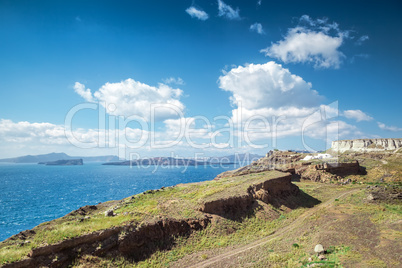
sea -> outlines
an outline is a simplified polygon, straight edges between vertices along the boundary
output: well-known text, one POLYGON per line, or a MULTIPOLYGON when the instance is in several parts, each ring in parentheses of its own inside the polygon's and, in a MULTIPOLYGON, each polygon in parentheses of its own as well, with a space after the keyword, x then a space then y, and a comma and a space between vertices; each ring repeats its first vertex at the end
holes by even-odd
POLYGON ((49 166, 33 164, 0 163, 0 242, 13 235, 25 230, 33 228, 41 223, 55 219, 65 215, 74 210, 86 205, 95 205, 101 202, 113 200, 118 200, 152 189, 176 185, 182 183, 199 182, 213 179, 222 172, 238 168, 236 164, 226 165, 177 167, 157 166, 118 166, 104 165, 98 162, 88 162, 81 166, 49 166))

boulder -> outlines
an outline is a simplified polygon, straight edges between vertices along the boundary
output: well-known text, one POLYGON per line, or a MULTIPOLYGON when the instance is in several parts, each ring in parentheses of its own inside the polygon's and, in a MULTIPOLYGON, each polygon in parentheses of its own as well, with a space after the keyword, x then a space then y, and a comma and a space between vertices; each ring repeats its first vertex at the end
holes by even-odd
POLYGON ((324 252, 324 249, 322 245, 321 244, 317 244, 314 249, 314 251, 318 254, 320 254, 324 252))
POLYGON ((106 217, 110 217, 115 216, 115 214, 113 210, 111 209, 109 210, 108 210, 104 213, 106 217))

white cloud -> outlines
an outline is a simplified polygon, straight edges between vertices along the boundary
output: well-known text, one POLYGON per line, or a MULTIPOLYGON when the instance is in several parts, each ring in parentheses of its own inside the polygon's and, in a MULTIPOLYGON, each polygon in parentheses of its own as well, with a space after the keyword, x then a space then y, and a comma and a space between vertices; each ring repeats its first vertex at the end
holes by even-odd
POLYGON ((338 107, 337 102, 327 105, 320 104, 325 99, 312 89, 312 85, 275 62, 269 62, 265 64, 251 64, 244 66, 234 67, 219 78, 219 85, 222 90, 232 92, 231 101, 234 106, 231 118, 235 126, 239 139, 263 142, 274 140, 284 137, 301 137, 301 141, 307 137, 323 140, 329 146, 332 141, 341 138, 354 137, 363 135, 357 128, 338 119, 338 107))
POLYGON ((369 36, 365 35, 364 35, 359 38, 357 40, 355 44, 360 46, 361 45, 367 40, 369 40, 369 36))
POLYGON ((241 19, 239 13, 241 11, 237 7, 235 11, 230 5, 228 5, 221 0, 218 0, 218 12, 219 10, 218 16, 225 17, 228 19, 233 20, 237 20, 241 19))
POLYGON ((85 85, 82 84, 78 82, 76 82, 74 86, 74 89, 77 94, 78 94, 88 102, 94 102, 94 100, 90 89, 85 89, 85 85))
POLYGON ((259 23, 255 23, 250 26, 250 30, 253 31, 258 32, 256 33, 263 35, 261 34, 265 34, 265 30, 264 32, 262 25, 259 23))
POLYGON ((97 91, 92 95, 89 89, 85 90, 85 87, 81 84, 77 82, 76 92, 88 101, 97 101, 106 108, 108 113, 112 115, 128 117, 133 115, 143 117, 145 121, 149 121, 153 111, 154 112, 155 120, 160 121, 169 118, 174 118, 179 116, 183 113, 185 106, 179 99, 182 94, 182 90, 178 89, 174 89, 164 84, 159 84, 157 88, 131 79, 126 80, 118 83, 106 83, 97 91))
POLYGON ((53 151, 64 152, 73 152, 73 155, 87 155, 88 150, 92 150, 97 155, 107 152, 107 154, 119 154, 120 157, 129 157, 128 153, 133 149, 137 153, 143 153, 148 151, 152 151, 153 156, 159 156, 163 150, 174 151, 182 149, 188 154, 194 151, 195 147, 201 145, 205 148, 212 148, 216 146, 209 143, 212 132, 212 127, 202 125, 197 127, 197 118, 189 117, 190 118, 182 117, 178 119, 168 119, 163 122, 165 126, 165 130, 154 130, 151 132, 147 124, 145 129, 141 128, 133 128, 118 124, 116 128, 104 129, 88 129, 76 128, 71 131, 69 126, 59 125, 48 123, 15 122, 5 119, 0 119, 0 158, 4 157, 8 157, 7 153, 12 151, 15 156, 29 154, 48 153, 53 151))
POLYGON ((192 6, 188 8, 187 7, 186 11, 191 17, 196 18, 200 20, 204 20, 204 21, 208 19, 209 18, 208 14, 204 11, 196 8, 197 7, 192 6))
POLYGON ((203 122, 208 124, 197 128, 197 118, 193 117, 182 117, 184 118, 172 119, 168 119, 164 121, 166 129, 166 135, 174 139, 181 136, 190 138, 186 141, 192 141, 198 139, 210 139, 212 132, 212 127, 209 125, 209 121, 203 122))
POLYGON ((347 110, 343 112, 343 116, 350 119, 354 119, 358 122, 363 121, 368 121, 373 120, 373 118, 369 116, 360 110, 347 110))
POLYGON ((395 126, 388 126, 383 123, 379 122, 377 122, 379 128, 383 130, 394 132, 397 132, 402 131, 402 128, 399 128, 395 126))
POLYGON ((258 0, 257 3, 258 7, 259 6, 262 4, 262 0, 258 0))
POLYGON ((0 140, 7 143, 13 142, 17 143, 30 142, 38 142, 50 144, 66 144, 67 140, 65 139, 64 130, 63 126, 56 125, 49 123, 32 123, 25 121, 18 122, 16 123, 10 120, 4 119, 0 119, 0 140))
POLYGON ((77 128, 70 131, 63 125, 58 125, 50 123, 33 123, 24 121, 20 122, 16 122, 6 119, 0 119, 0 158, 11 156, 3 153, 12 152, 14 156, 30 154, 36 154, 54 152, 69 152, 73 155, 91 155, 88 150, 92 151, 92 155, 106 154, 117 154, 118 146, 131 145, 134 141, 138 141, 142 139, 149 139, 149 131, 141 129, 134 129, 127 127, 123 129, 89 129, 77 128), (117 140, 120 144, 114 146, 117 140))
POLYGON ((311 83, 308 83, 298 76, 290 73, 288 69, 283 68, 281 65, 271 61, 265 64, 250 64, 246 66, 241 66, 232 69, 223 76, 219 77, 219 85, 222 89, 233 93, 231 99, 233 103, 237 105, 241 104, 243 108, 250 109, 272 108, 289 107, 310 107, 317 106, 323 98, 318 95, 317 91, 313 90, 311 83))
POLYGON ((267 56, 278 59, 286 63, 313 63, 315 68, 339 68, 343 58, 346 56, 338 50, 343 43, 345 39, 349 38, 349 31, 340 31, 338 24, 335 23, 329 24, 327 19, 322 19, 312 20, 309 16, 305 15, 300 18, 300 25, 294 28, 289 29, 284 39, 271 45, 271 46, 261 50, 267 56))
POLYGON ((163 82, 166 84, 170 84, 183 85, 185 84, 183 79, 179 77, 178 78, 170 77, 169 78, 163 79, 163 82))

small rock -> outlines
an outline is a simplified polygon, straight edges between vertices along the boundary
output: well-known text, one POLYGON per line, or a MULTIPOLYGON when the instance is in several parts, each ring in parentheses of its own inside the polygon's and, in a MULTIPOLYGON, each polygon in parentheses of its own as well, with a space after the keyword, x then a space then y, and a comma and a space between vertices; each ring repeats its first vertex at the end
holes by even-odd
POLYGON ((23 246, 31 243, 31 241, 27 240, 22 242, 18 245, 21 247, 23 246))
POLYGON ((372 193, 371 193, 367 196, 367 200, 375 200, 376 199, 372 193))
POLYGON ((315 252, 319 254, 324 252, 324 249, 322 245, 321 244, 317 244, 314 249, 315 252))
POLYGON ((322 254, 318 256, 319 260, 323 261, 324 260, 327 258, 322 254))
POLYGON ((112 210, 108 210, 105 212, 105 216, 108 217, 115 216, 114 211, 112 210))
POLYGON ((308 262, 312 262, 312 258, 310 256, 308 259, 308 262))

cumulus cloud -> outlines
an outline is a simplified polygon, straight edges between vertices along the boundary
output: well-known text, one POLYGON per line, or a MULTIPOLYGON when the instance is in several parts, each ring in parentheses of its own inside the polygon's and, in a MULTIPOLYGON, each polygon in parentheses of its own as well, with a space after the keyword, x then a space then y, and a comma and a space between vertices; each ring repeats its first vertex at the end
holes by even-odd
POLYGON ((320 96, 312 87, 312 85, 279 64, 271 61, 264 64, 252 64, 235 67, 223 74, 218 81, 220 89, 233 93, 230 99, 234 107, 232 111, 231 119, 236 127, 238 138, 247 141, 255 141, 260 142, 285 137, 300 137, 302 141, 306 137, 324 140, 329 147, 331 141, 344 137, 358 136, 362 134, 356 127, 339 120, 338 107, 337 102, 327 105, 322 104, 324 97, 320 96))
MULTIPOLYGON (((150 132, 146 129, 134 129, 129 127, 125 127, 121 129, 87 129, 79 128, 71 129, 71 127, 44 122, 42 123, 33 123, 25 121, 17 122, 6 119, 0 119, 0 151, 5 151, 8 147, 12 148, 13 153, 20 153, 21 155, 30 153, 37 154, 41 152, 46 153, 53 151, 73 152, 73 154, 80 154, 82 149, 93 149, 96 155, 105 152, 111 153, 114 149, 113 155, 117 153, 116 150, 122 146, 132 146, 138 144, 142 145, 149 141, 150 132)), ((158 133, 158 138, 162 139, 167 137, 158 133)))
POLYGON ((251 31, 254 31, 261 35, 266 33, 265 32, 263 29, 262 25, 259 23, 255 23, 251 25, 250 28, 251 31))
POLYGON ((368 121, 373 120, 373 118, 369 116, 360 110, 347 110, 343 112, 343 116, 350 119, 354 119, 358 122, 363 121, 368 121))
POLYGON ((195 8, 197 7, 192 6, 188 8, 187 7, 186 12, 193 18, 197 18, 197 19, 205 21, 206 20, 210 17, 208 15, 205 11, 195 8))
POLYGON ((204 124, 201 126, 197 126, 197 117, 183 117, 176 119, 168 119, 164 121, 166 129, 166 133, 169 137, 176 138, 181 136, 187 138, 187 142, 195 141, 195 139, 209 139, 212 134, 212 127, 209 120, 201 120, 204 124))
POLYGON ((26 121, 16 122, 6 119, 0 119, 0 137, 3 142, 13 142, 17 143, 30 142, 44 142, 50 144, 65 144, 68 142, 65 138, 64 128, 62 126, 56 125, 49 123, 31 123, 26 121))
POLYGON ((159 84, 157 88, 131 79, 126 80, 118 83, 107 83, 92 95, 90 90, 85 88, 83 85, 77 82, 76 92, 88 101, 97 101, 103 106, 104 106, 109 114, 119 116, 139 116, 144 118, 144 120, 149 121, 151 116, 154 116, 154 119, 158 121, 179 116, 183 113, 185 106, 179 99, 182 94, 182 90, 172 88, 165 84, 159 84))
POLYGON ((233 20, 237 20, 241 19, 241 18, 239 14, 240 10, 237 7, 235 11, 230 5, 228 5, 221 0, 218 0, 218 16, 227 18, 228 19, 233 20))
POLYGON ((94 98, 93 97, 90 89, 89 88, 85 89, 85 85, 82 84, 78 82, 76 82, 74 86, 74 89, 77 94, 78 94, 88 102, 94 102, 94 98))
POLYGON ((388 126, 383 123, 379 122, 377 122, 379 128, 386 131, 397 132, 402 131, 402 128, 401 128, 394 126, 388 126))
POLYGON ((266 48, 261 50, 267 56, 278 59, 286 63, 313 63, 315 68, 339 68, 342 61, 345 56, 339 49, 346 39, 349 38, 349 31, 341 31, 337 23, 328 23, 328 19, 322 19, 312 20, 309 16, 305 15, 301 17, 298 27, 289 29, 284 39, 266 48))
POLYGON ((185 84, 183 79, 179 77, 178 78, 170 77, 169 78, 163 79, 163 82, 166 84, 170 84, 183 85, 185 84))
POLYGON ((324 99, 312 87, 311 83, 306 82, 300 77, 289 72, 291 71, 272 61, 265 64, 250 64, 246 66, 241 66, 232 69, 224 75, 219 78, 219 83, 220 89, 234 93, 230 100, 237 105, 241 104, 243 108, 252 109, 290 107, 311 107, 316 106, 324 99))

